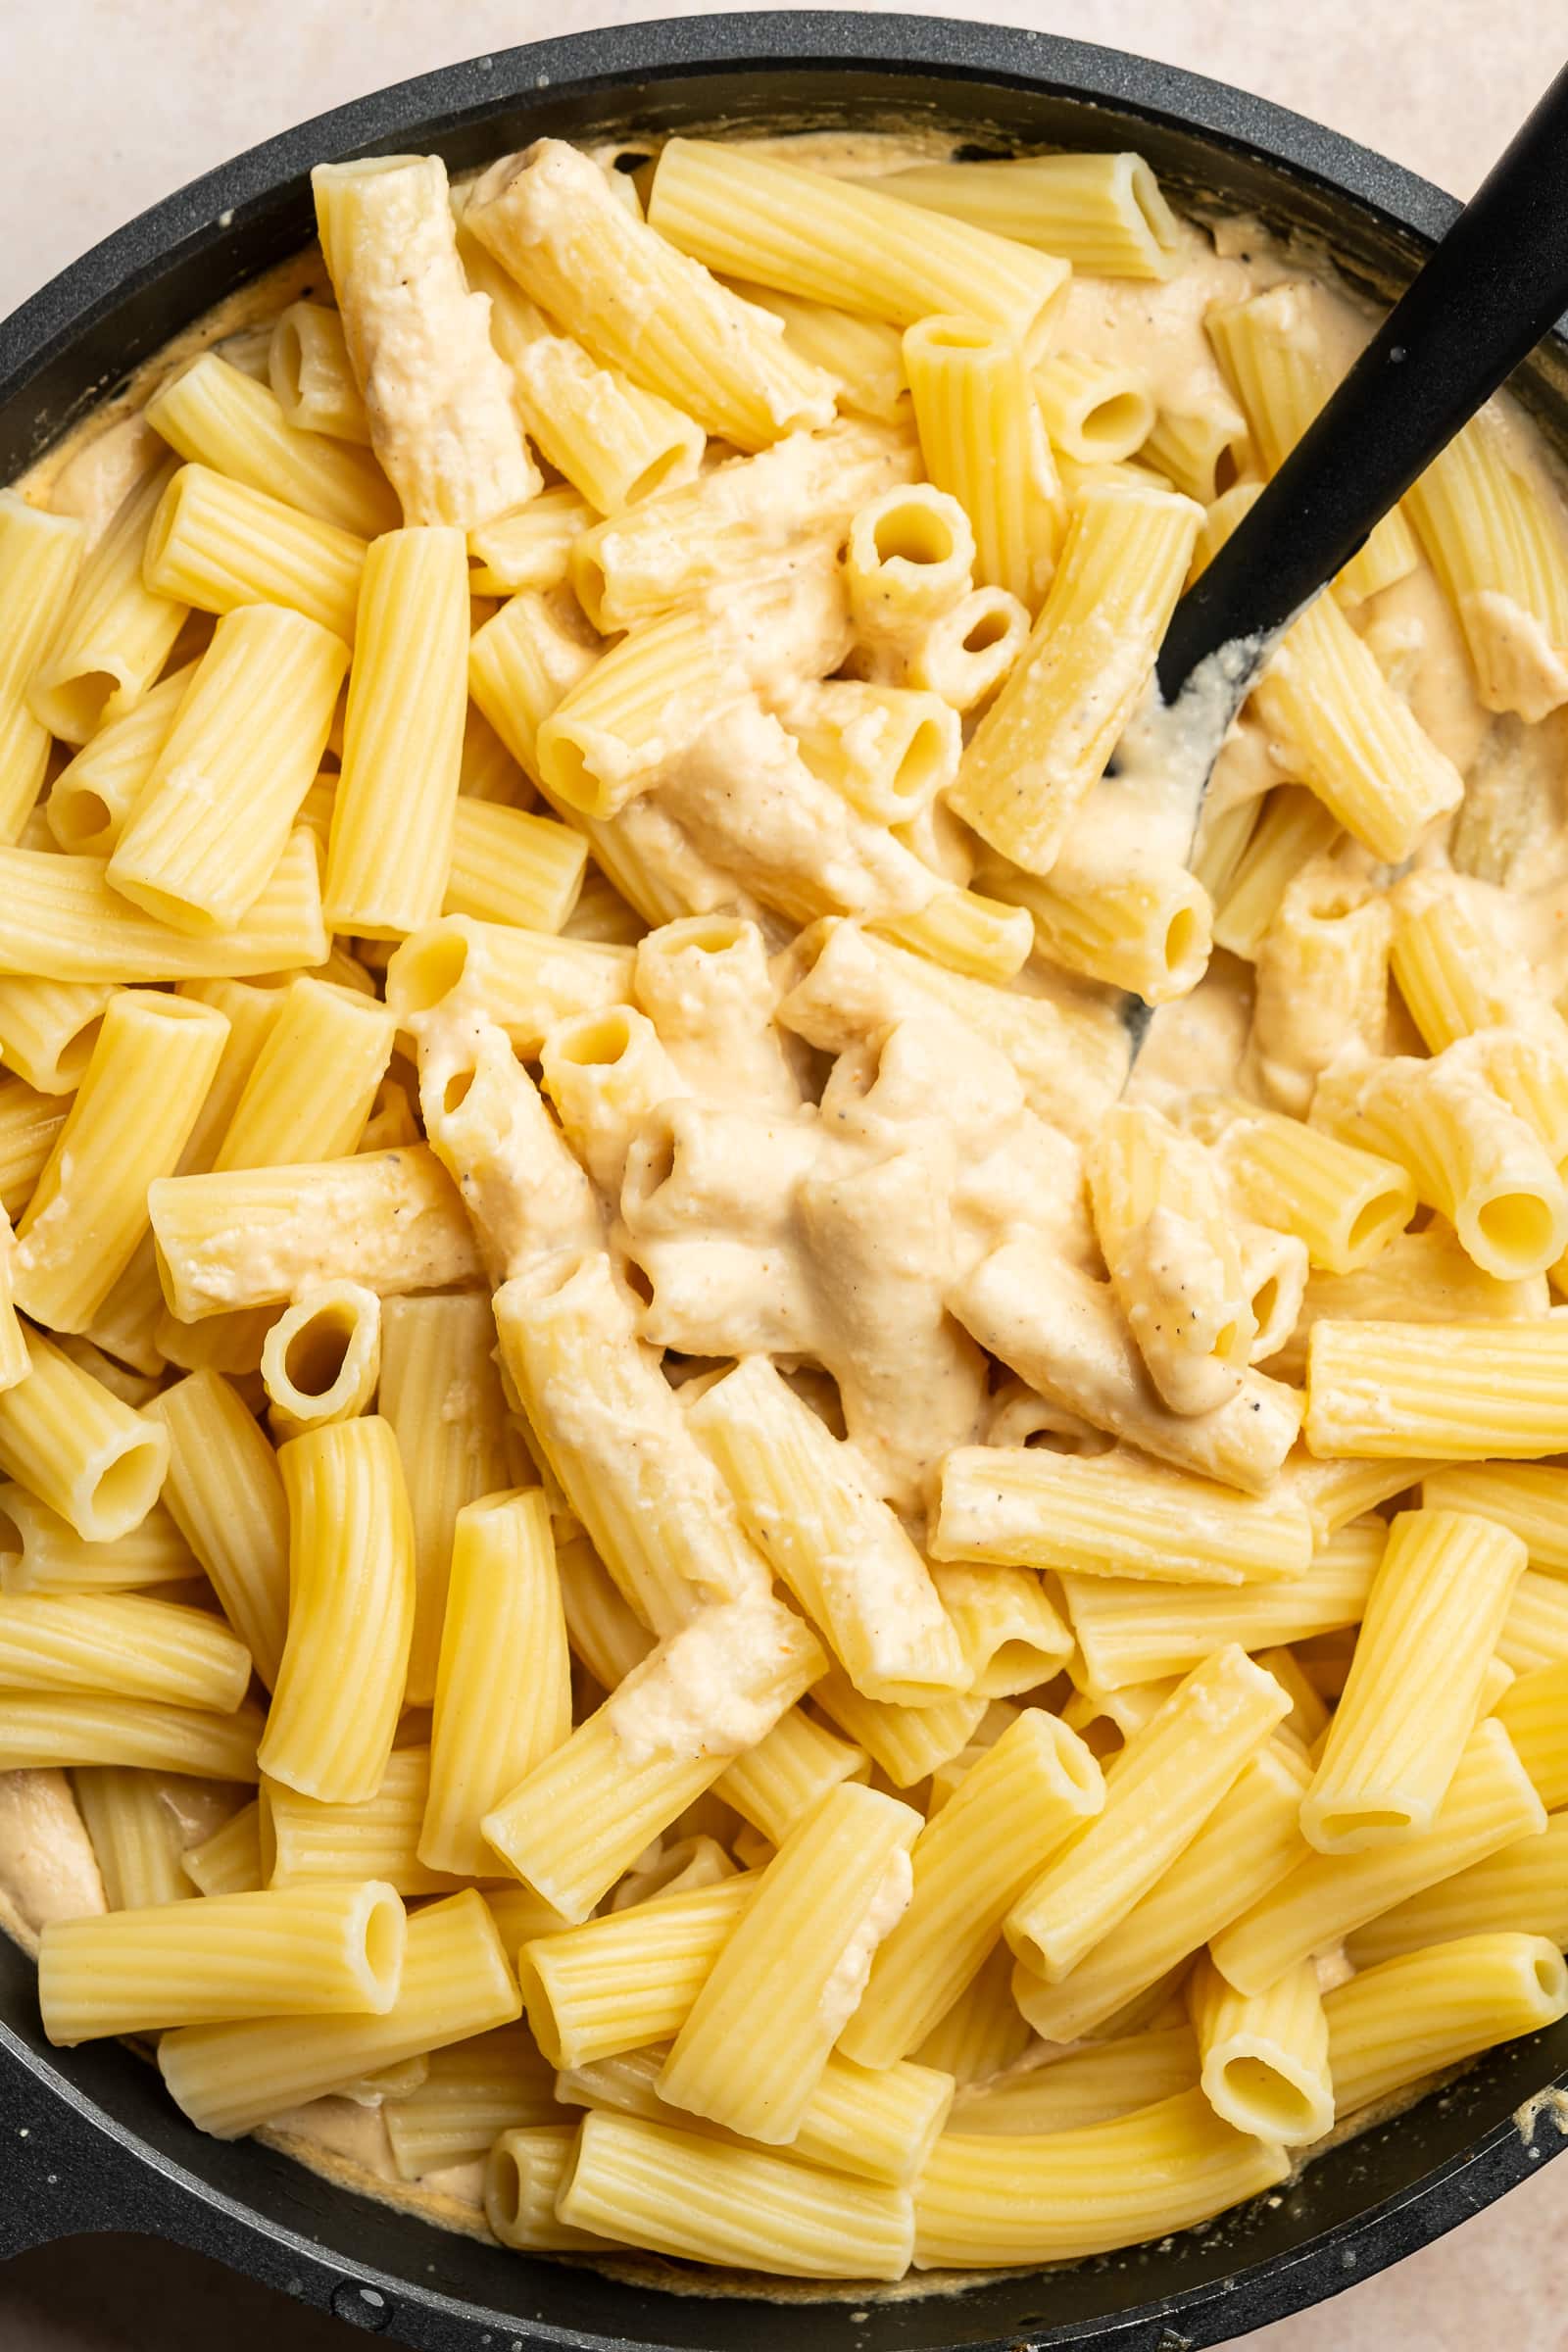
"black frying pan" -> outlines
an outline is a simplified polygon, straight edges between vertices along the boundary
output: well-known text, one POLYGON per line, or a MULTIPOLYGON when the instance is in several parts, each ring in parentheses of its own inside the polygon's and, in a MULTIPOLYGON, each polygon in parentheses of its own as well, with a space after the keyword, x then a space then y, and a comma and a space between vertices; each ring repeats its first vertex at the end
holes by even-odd
MULTIPOLYGON (((1493 2053, 1448 2088, 1316 2162, 1301 2180, 1200 2231, 1053 2273, 995 2278, 956 2295, 816 2303, 680 2296, 456 2237, 343 2190, 256 2143, 207 2140, 186 2125, 146 2064, 114 2043, 55 2053, 40 2036, 31 1962, 0 1936, 0 2254, 81 2230, 138 2230, 186 2244, 368 2329, 433 2352, 534 2352, 537 2346, 669 2347, 688 2352, 1014 2352, 1090 2343, 1123 2352, 1195 2352, 1330 2296, 1449 2230, 1513 2185, 1563 2144, 1550 2110, 1523 2132, 1513 2114, 1531 2095, 1568 2080, 1568 2023, 1493 2053)), ((981 148, 1139 146, 1176 197, 1210 198, 1321 238, 1352 277, 1393 293, 1455 215, 1452 200, 1390 163, 1303 120, 1220 84, 1102 49, 1019 31, 917 18, 793 13, 710 18, 611 30, 513 50, 401 84, 268 142, 155 207, 70 269, 0 328, 0 480, 10 477, 133 367, 232 289, 301 247, 315 231, 307 175, 314 162, 378 152, 434 150, 463 170, 546 132, 579 138, 664 129, 936 126, 981 148)), ((1568 345, 1554 337, 1522 371, 1519 386, 1548 433, 1568 452, 1568 345)))

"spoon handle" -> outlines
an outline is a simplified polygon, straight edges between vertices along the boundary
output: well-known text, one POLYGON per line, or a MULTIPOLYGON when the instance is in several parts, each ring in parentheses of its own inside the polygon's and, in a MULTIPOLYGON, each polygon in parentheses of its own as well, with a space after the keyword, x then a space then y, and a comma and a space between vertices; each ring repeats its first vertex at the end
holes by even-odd
POLYGON ((1353 557, 1377 522, 1568 308, 1568 71, 1565 67, 1263 494, 1177 607, 1156 664, 1162 698, 1171 704, 1202 662, 1235 640, 1269 640, 1353 557))

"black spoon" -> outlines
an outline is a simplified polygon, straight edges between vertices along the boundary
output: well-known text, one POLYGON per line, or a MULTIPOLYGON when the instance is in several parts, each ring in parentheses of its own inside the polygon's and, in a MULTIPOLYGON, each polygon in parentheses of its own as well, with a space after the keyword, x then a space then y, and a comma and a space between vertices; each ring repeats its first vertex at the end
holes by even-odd
MULTIPOLYGON (((1568 308, 1568 73, 1565 67, 1283 466, 1176 608, 1155 664, 1162 704, 1152 727, 1197 720, 1202 730, 1193 825, 1223 739, 1280 633, 1359 550, 1377 523, 1568 308)), ((1152 1018, 1151 1006, 1129 996, 1124 1007, 1132 1065, 1152 1018)), ((1188 722, 1185 763, 1197 770, 1188 722)))

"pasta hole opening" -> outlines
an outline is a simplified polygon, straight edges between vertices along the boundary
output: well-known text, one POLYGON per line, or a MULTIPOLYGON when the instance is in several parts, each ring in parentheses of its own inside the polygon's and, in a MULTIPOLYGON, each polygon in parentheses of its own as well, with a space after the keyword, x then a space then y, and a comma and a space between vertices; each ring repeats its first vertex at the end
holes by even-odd
POLYGON ((1375 1242, 1387 1228, 1392 1229, 1400 1215, 1399 1196, 1395 1193, 1379 1194, 1364 1203, 1353 1220, 1347 1237, 1348 1249, 1352 1251, 1359 1251, 1375 1242))
POLYGON ((609 587, 608 573, 605 564, 596 553, 580 542, 572 549, 569 565, 572 585, 584 612, 596 630, 603 626, 605 602, 609 587))
POLYGON ((1544 1997, 1553 2003, 1560 2004, 1568 1999, 1568 1967, 1560 1956, 1542 1953, 1534 1961, 1535 1982, 1544 1997))
POLYGON ((69 726, 71 739, 84 741, 99 730, 109 702, 121 689, 122 681, 109 670, 86 670, 52 688, 51 696, 69 726))
POLYGON ((1217 499, 1236 486, 1241 477, 1240 456, 1235 443, 1226 442, 1216 456, 1214 466, 1214 494, 1217 499))
POLYGON ((101 1013, 86 1023, 64 1044, 57 1056, 57 1073, 69 1088, 76 1087, 83 1076, 97 1043, 104 1019, 101 1013))
POLYGON ((1412 1829, 1412 1817, 1407 1809, 1392 1807, 1338 1807, 1324 1810, 1319 1820, 1322 1836, 1334 1839, 1335 1850, 1348 1850, 1382 1839, 1402 1836, 1412 1829))
POLYGON ((506 2230, 515 2230, 519 2223, 521 2204, 521 2180, 516 2158, 504 2142, 498 2142, 492 2152, 487 2188, 493 2216, 506 2230))
POLYGON ((1216 1333, 1211 1351, 1214 1356, 1223 1361, 1229 1361, 1238 1348, 1238 1326, 1234 1321, 1226 1324, 1216 1333))
POLYGON ((470 1066, 453 1073, 444 1083, 441 1100, 443 1112, 449 1115, 456 1113, 466 1100, 474 1085, 477 1073, 474 1067, 470 1066))
POLYGON ((1546 1263, 1556 1252, 1556 1221, 1549 1203, 1539 1195, 1523 1192, 1498 1195, 1484 1202, 1477 1211, 1476 1224, 1479 1236, 1494 1252, 1522 1268, 1546 1263))
POLYGON ((276 1828, 272 1807, 272 1799, 265 1781, 258 1790, 257 1819, 260 1868, 263 1886, 272 1885, 277 1869, 278 1857, 276 1828))
POLYGON ((303 344, 297 320, 285 315, 277 321, 269 353, 270 377, 271 388, 287 416, 300 406, 304 366, 303 344))
POLYGON ((150 1440, 132 1443, 103 1470, 91 1493, 88 1514, 92 1522, 88 1540, 112 1540, 141 1522, 156 1500, 166 1460, 164 1450, 150 1440))
POLYGON ((102 796, 89 788, 79 787, 63 794, 57 793, 51 800, 49 811, 52 826, 57 838, 68 851, 85 851, 107 840, 113 826, 112 811, 102 796))
POLYGON ((627 506, 639 503, 662 489, 681 468, 687 461, 689 453, 685 443, 679 443, 664 451, 637 475, 624 494, 624 502, 627 506))
POLYGON ((645 1125, 628 1161, 624 1188, 626 1197, 633 1202, 646 1203, 671 1180, 675 1170, 677 1152, 675 1133, 671 1124, 657 1115, 645 1125))
POLYGON ((1084 442, 1105 458, 1125 458, 1145 440, 1151 424, 1150 403, 1145 395, 1131 389, 1106 396, 1089 409, 1080 419, 1080 431, 1084 442))
POLYGON ((1201 929, 1196 909, 1187 906, 1177 909, 1167 926, 1164 944, 1164 959, 1168 973, 1181 973, 1193 957, 1201 951, 1201 929))
POLYGON ((1279 1284, 1277 1276, 1268 1276, 1254 1294, 1252 1299, 1252 1312, 1259 1331, 1269 1331, 1279 1310, 1279 1284))
POLYGON ((962 639, 962 651, 974 655, 990 651, 1004 640, 1007 634, 1009 625, 1007 614, 1003 610, 993 609, 979 614, 970 625, 962 639))
POLYGON ((389 2002, 395 1996, 405 1951, 406 1937, 405 1916, 401 1902, 392 1894, 375 1898, 366 1920, 364 1948, 366 1964, 377 1994, 389 2002))
POLYGON ((1246 2113, 1249 2129, 1263 2130, 1291 2140, 1298 2140, 1311 2132, 1316 2117, 1315 2103, 1299 2085, 1295 2084, 1264 2060, 1251 2056, 1239 2056, 1227 2061, 1222 2070, 1224 2087, 1239 2111, 1246 2113))
POLYGON ((872 535, 876 558, 884 564, 898 560, 915 566, 936 566, 951 561, 956 551, 953 531, 945 515, 920 503, 912 501, 889 509, 875 519, 872 535))
POLYGON ((398 959, 399 1002, 409 1014, 419 1014, 433 1009, 454 993, 466 976, 469 950, 468 942, 461 932, 438 933, 420 942, 415 954, 403 951, 398 959))
POLYGON ((579 1022, 565 1034, 558 1032, 552 1043, 553 1054, 570 1065, 583 1068, 615 1066, 626 1054, 631 1045, 630 1023, 624 1011, 612 1010, 579 1022))
POLYGON ((945 770, 945 731, 935 719, 925 718, 914 728, 892 779, 891 790, 900 807, 910 811, 918 810, 938 788, 945 770))
POLYGON ((284 1379, 299 1396, 318 1399, 328 1395, 342 1377, 358 1324, 352 1309, 345 1305, 323 1309, 295 1331, 284 1351, 284 1379))
POLYGON ((645 1308, 653 1306, 655 1296, 655 1289, 652 1280, 638 1263, 628 1257, 624 1261, 622 1268, 623 1278, 628 1288, 645 1308))
MULTIPOLYGON (((1102 1777, 1095 1763, 1094 1750, 1085 1739, 1069 1735, 1063 1726, 1062 1735, 1056 1739, 1056 1753, 1064 1774, 1076 1792, 1087 1798, 1093 1797, 1100 1788, 1102 1777)), ((997 1654, 1000 1659, 1009 1647, 1023 1651, 1025 1644, 1004 1644, 997 1654)), ((1032 1660, 1038 1660, 1041 1653, 1032 1645, 1027 1645, 1032 1660)))
POLYGON ((7 1509, 0 1507, 0 1554, 20 1558, 25 1551, 25 1538, 20 1525, 7 1509))
POLYGON ((556 734, 550 744, 547 757, 541 750, 541 760, 546 771, 546 781, 559 798, 580 813, 604 814, 604 797, 600 779, 594 774, 584 749, 567 735, 556 734))
POLYGON ((687 918, 669 928, 669 953, 688 947, 705 956, 720 956, 732 952, 744 943, 748 925, 738 916, 715 913, 687 918))
POLYGON ((999 337, 978 324, 956 319, 935 319, 924 322, 918 329, 918 338, 927 350, 971 352, 993 350, 998 343, 999 337))

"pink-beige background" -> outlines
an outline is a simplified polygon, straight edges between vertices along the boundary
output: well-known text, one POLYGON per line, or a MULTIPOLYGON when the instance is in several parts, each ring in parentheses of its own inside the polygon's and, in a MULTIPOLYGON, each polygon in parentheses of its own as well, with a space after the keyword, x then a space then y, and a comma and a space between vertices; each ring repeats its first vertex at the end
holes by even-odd
MULTIPOLYGON (((660 0, 0 0, 0 315, 132 214, 231 154, 295 122, 407 75, 546 34, 706 10, 660 0)), ((1373 145, 1461 196, 1469 193, 1568 51, 1568 17, 1544 0, 951 0, 945 14, 1005 22, 1123 48, 1226 78, 1373 145)), ((1422 2254, 1333 2301, 1247 2339, 1251 2352, 1486 2352, 1490 2346, 1563 2352, 1568 2334, 1561 2283, 1568 2184, 1568 2158, 1422 2254)), ((0 2271, 0 2346, 22 2352, 345 2352, 353 2330, 302 2311, 172 2247, 119 2238, 36 2252, 0 2271)))

